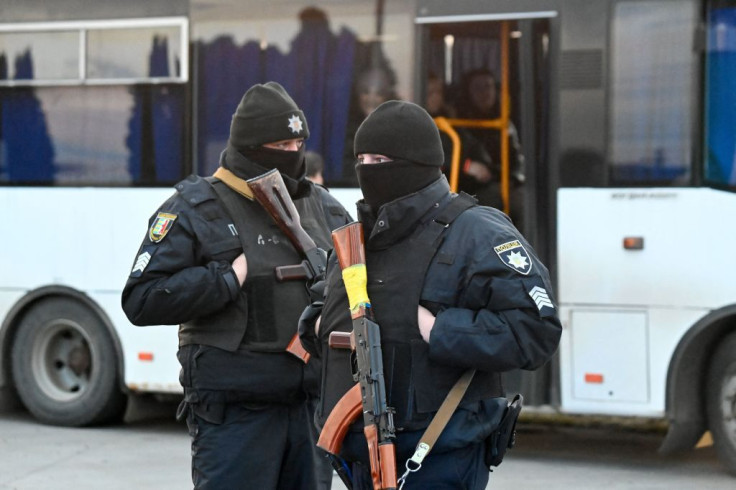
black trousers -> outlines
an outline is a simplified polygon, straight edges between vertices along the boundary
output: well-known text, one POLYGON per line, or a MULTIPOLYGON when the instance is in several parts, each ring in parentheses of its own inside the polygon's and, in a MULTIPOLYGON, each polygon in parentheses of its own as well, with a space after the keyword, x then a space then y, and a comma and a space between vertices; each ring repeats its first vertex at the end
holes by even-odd
POLYGON ((315 464, 315 448, 313 441, 311 410, 306 402, 294 405, 264 405, 228 404, 225 408, 224 418, 221 424, 210 423, 195 414, 193 409, 188 411, 187 420, 192 447, 192 480, 196 490, 241 490, 251 489, 274 490, 310 490, 323 488, 326 480, 325 470, 330 470, 329 479, 331 483, 331 469, 325 466, 318 470, 315 464))

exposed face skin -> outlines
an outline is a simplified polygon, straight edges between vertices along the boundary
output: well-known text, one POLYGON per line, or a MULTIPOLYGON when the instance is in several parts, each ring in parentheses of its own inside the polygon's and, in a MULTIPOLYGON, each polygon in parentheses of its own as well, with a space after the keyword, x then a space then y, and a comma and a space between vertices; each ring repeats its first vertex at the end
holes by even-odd
POLYGON ((428 81, 425 107, 428 113, 433 114, 440 112, 444 105, 443 85, 442 81, 437 79, 433 79, 428 81))
POLYGON ((476 108, 482 111, 488 111, 492 109, 496 102, 497 93, 494 78, 489 75, 476 75, 470 82, 468 87, 471 101, 476 108))
POLYGON ((357 160, 358 158, 358 163, 363 164, 368 164, 385 163, 393 161, 391 158, 384 155, 378 154, 363 153, 358 155, 357 160))
POLYGON ((389 88, 390 83, 386 73, 379 69, 373 69, 360 75, 357 85, 358 104, 360 109, 365 117, 374 111, 379 105, 388 100, 389 88))
POLYGON ((366 90, 368 91, 362 92, 358 95, 359 105, 361 110, 366 116, 373 112, 377 107, 387 100, 385 96, 381 93, 375 90, 366 90))
POLYGON ((282 140, 274 142, 268 143, 261 145, 266 148, 279 150, 284 151, 298 151, 302 146, 304 141, 303 138, 292 139, 282 140))
POLYGON ((315 183, 322 185, 324 185, 324 179, 321 172, 319 172, 311 176, 307 176, 306 178, 315 183))

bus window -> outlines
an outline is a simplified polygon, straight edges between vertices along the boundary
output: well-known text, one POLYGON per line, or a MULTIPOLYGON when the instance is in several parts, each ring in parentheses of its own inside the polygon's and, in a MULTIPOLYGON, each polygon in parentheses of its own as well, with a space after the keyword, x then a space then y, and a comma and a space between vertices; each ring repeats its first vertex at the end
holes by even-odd
POLYGON ((307 116, 310 134, 305 146, 323 157, 325 182, 329 186, 358 186, 354 168, 353 135, 371 107, 386 98, 412 99, 413 26, 414 10, 408 2, 388 2, 377 12, 375 2, 329 3, 315 7, 303 0, 286 0, 273 6, 266 17, 253 16, 253 12, 263 10, 262 2, 251 0, 217 0, 209 3, 205 19, 194 18, 195 56, 197 122, 195 130, 196 148, 196 173, 209 176, 218 166, 220 154, 227 143, 232 112, 242 97, 244 88, 271 80, 281 83, 307 116), (237 20, 223 23, 222 18, 237 20))
POLYGON ((170 50, 168 46, 177 47, 180 43, 178 27, 166 26, 158 28, 116 29, 91 29, 87 34, 88 45, 87 68, 87 77, 100 79, 111 78, 121 79, 180 76, 178 50, 170 50))
POLYGON ((0 70, 0 79, 34 80, 71 80, 79 77, 79 33, 75 31, 56 31, 52 32, 0 32, 0 66, 5 68, 0 70), (35 60, 32 72, 29 60, 35 60))
POLYGON ((691 175, 693 111, 692 96, 696 63, 692 36, 682 34, 694 32, 697 20, 694 4, 689 1, 671 2, 651 1, 647 2, 621 2, 615 5, 612 26, 612 43, 609 150, 610 154, 609 183, 614 186, 659 185, 683 185, 689 183, 691 175))
POLYGON ((186 19, 168 19, 12 24, 0 24, 0 185, 170 185, 182 179, 188 172, 186 145, 186 82, 188 77, 186 39, 186 19))
POLYGON ((736 1, 710 1, 707 20, 708 24, 707 36, 705 104, 705 182, 718 186, 736 187, 736 137, 733 132, 736 121, 736 93, 733 89, 733 84, 736 77, 736 1))

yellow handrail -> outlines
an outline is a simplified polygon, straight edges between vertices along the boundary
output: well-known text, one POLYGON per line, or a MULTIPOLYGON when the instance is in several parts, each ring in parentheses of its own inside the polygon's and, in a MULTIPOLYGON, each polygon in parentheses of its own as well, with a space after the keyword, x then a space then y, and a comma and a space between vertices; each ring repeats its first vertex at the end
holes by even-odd
POLYGON ((434 120, 439 130, 445 132, 450 138, 452 142, 452 156, 450 168, 450 175, 449 184, 452 192, 458 192, 459 170, 461 151, 461 143, 458 135, 446 117, 435 117, 434 120))
POLYGON ((450 169, 450 187, 453 192, 458 192, 458 187, 461 147, 460 139, 454 127, 493 129, 500 131, 501 147, 500 151, 501 163, 500 188, 503 205, 503 211, 508 215, 510 211, 509 188, 510 173, 509 168, 509 147, 508 136, 510 120, 509 72, 508 51, 509 23, 504 21, 501 26, 501 109, 500 117, 495 119, 471 119, 436 117, 435 122, 439 130, 448 134, 453 144, 452 159, 450 169))

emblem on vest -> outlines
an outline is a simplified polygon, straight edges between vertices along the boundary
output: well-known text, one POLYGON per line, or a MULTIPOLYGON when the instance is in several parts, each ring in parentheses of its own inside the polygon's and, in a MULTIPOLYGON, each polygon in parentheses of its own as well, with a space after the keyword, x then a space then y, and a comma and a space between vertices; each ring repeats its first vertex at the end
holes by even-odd
POLYGON ((514 240, 494 247, 494 250, 504 265, 524 275, 528 275, 532 268, 532 263, 529 255, 519 240, 514 240))

